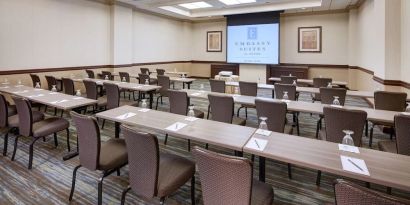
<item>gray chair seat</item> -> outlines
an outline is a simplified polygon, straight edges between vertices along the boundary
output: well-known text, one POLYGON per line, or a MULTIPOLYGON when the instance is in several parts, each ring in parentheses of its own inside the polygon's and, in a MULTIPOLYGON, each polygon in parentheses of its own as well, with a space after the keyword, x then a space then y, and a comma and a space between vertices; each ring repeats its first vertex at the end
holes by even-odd
POLYGON ((251 205, 271 205, 273 200, 272 200, 274 195, 272 187, 269 185, 264 183, 257 180, 253 180, 252 188, 251 205))
MULTIPOLYGON (((19 116, 17 115, 13 115, 8 118, 9 123, 9 127, 19 127, 20 122, 19 120, 19 116)), ((32 114, 33 118, 33 122, 37 122, 43 120, 45 118, 43 113, 39 111, 33 111, 32 114)))
POLYGON ((167 196, 173 193, 177 190, 183 185, 194 175, 195 171, 195 163, 185 158, 175 155, 170 154, 166 154, 160 153, 160 162, 158 178, 158 190, 157 197, 167 196))
POLYGON ((232 120, 232 124, 234 124, 244 126, 246 125, 246 119, 241 118, 234 116, 233 116, 232 120))
POLYGON ((196 118, 199 118, 203 119, 204 117, 204 112, 200 111, 201 110, 194 109, 194 114, 196 118))
POLYGON ((379 142, 378 143, 379 149, 382 151, 394 153, 398 153, 397 152, 396 142, 394 141, 381 141, 379 142))
POLYGON ((98 169, 101 170, 110 170, 116 168, 117 168, 128 162, 128 158, 125 140, 123 139, 111 139, 109 140, 101 143, 101 148, 100 152, 99 165, 98 169))
POLYGON ((293 127, 290 125, 285 125, 284 129, 284 133, 287 134, 292 134, 293 132, 293 127))
POLYGON ((38 122, 34 123, 32 129, 33 127, 32 133, 33 131, 33 137, 42 137, 47 136, 54 133, 67 129, 69 126, 69 122, 63 118, 51 117, 38 122))

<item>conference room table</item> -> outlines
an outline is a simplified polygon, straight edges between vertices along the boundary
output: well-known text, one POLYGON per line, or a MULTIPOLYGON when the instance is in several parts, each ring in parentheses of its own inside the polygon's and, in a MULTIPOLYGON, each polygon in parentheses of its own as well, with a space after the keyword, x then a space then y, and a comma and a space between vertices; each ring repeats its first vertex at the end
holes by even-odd
MULTIPOLYGON (((203 99, 208 99, 208 94, 222 95, 229 96, 233 97, 235 104, 250 105, 254 106, 257 98, 270 101, 283 102, 287 102, 287 109, 290 111, 317 114, 323 114, 323 108, 327 106, 334 106, 332 105, 328 105, 319 103, 315 103, 302 101, 293 101, 287 100, 287 101, 269 98, 249 96, 234 94, 219 93, 206 91, 196 90, 189 90, 185 89, 184 91, 187 92, 188 96, 192 98, 203 99)), ((378 110, 371 108, 351 106, 336 106, 348 109, 361 110, 367 112, 367 120, 378 121, 388 123, 394 123, 394 116, 402 112, 398 112, 383 110, 378 110)))
MULTIPOLYGON (((310 85, 314 86, 313 85, 313 79, 297 79, 297 83, 305 84, 310 85)), ((348 83, 344 81, 332 81, 332 85, 334 85, 342 87, 346 87, 348 83)), ((268 79, 270 81, 275 83, 279 83, 281 82, 281 78, 279 77, 272 77, 268 79)))
POLYGON ((52 107, 66 111, 68 110, 72 110, 76 108, 82 107, 95 104, 98 101, 82 97, 69 95, 57 92, 54 92, 43 89, 35 88, 23 85, 6 85, 2 84, 0 87, 0 92, 6 93, 12 95, 23 97, 31 101, 35 102, 52 107))

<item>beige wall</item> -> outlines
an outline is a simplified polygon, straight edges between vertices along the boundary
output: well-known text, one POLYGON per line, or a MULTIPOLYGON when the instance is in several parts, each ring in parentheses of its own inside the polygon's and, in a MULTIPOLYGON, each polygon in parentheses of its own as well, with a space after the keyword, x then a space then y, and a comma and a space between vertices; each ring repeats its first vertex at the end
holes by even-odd
POLYGON ((401 3, 401 80, 410 83, 410 2, 407 0, 402 0, 401 3))
POLYGON ((194 23, 192 25, 192 43, 189 48, 192 52, 191 53, 191 60, 218 61, 226 61, 226 21, 218 21, 214 22, 194 23), (222 52, 206 52, 207 40, 207 31, 223 31, 222 52))

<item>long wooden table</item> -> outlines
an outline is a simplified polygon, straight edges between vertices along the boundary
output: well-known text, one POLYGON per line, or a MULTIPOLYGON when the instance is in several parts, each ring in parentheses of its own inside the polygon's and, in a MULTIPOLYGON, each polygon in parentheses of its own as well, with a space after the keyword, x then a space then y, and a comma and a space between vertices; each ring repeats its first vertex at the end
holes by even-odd
POLYGON ((243 151, 252 154, 262 157, 259 165, 259 176, 261 181, 264 181, 265 164, 263 158, 267 158, 293 164, 304 167, 318 170, 342 176, 395 188, 410 191, 410 156, 401 155, 364 148, 359 148, 360 154, 342 151, 338 150, 338 144, 330 142, 273 132, 270 136, 266 136, 255 134, 249 139, 253 141, 253 137, 269 141, 263 151, 261 151, 244 147, 243 151), (343 170, 340 156, 342 155, 362 159, 364 160, 369 171, 370 176, 355 173, 343 170))
POLYGON ((6 93, 8 94, 26 98, 31 101, 35 102, 59 109, 64 110, 71 110, 75 108, 96 104, 98 101, 82 97, 74 96, 56 92, 52 92, 47 90, 34 88, 32 87, 21 85, 1 85, 0 92, 6 93))
MULTIPOLYGON (((206 91, 190 90, 185 90, 189 97, 193 98, 202 99, 208 99, 207 95, 210 94, 232 96, 236 104, 251 105, 255 105, 255 99, 258 98, 270 101, 283 101, 281 100, 273 99, 269 98, 257 97, 240 95, 234 94, 218 93, 206 91)), ((393 123, 395 115, 401 112, 388 111, 384 110, 377 110, 370 108, 351 106, 343 106, 343 108, 350 109, 361 110, 367 112, 367 120, 375 120, 384 122, 389 123, 393 123)), ((300 112, 318 114, 323 114, 323 108, 330 105, 327 105, 319 103, 315 103, 300 101, 287 101, 287 109, 291 111, 295 111, 300 112)))
MULTIPOLYGON (((313 85, 313 79, 297 79, 297 82, 300 83, 309 85, 313 85)), ((333 86, 334 85, 337 85, 342 87, 346 87, 348 84, 347 82, 343 81, 332 81, 333 86)), ((277 77, 272 77, 268 79, 269 81, 274 82, 279 82, 279 83, 281 82, 281 78, 277 77)))

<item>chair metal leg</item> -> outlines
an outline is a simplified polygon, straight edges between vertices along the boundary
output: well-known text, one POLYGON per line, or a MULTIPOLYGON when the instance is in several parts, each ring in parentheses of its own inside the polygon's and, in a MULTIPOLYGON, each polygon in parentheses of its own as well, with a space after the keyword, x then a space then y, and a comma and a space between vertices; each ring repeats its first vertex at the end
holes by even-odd
POLYGON ((188 140, 188 152, 190 152, 191 144, 191 142, 189 138, 188 140))
POLYGON ((168 144, 167 143, 168 138, 168 134, 165 135, 164 145, 168 144))
MULTIPOLYGON (((156 109, 155 107, 156 111, 158 108, 159 98, 160 100, 161 96, 158 96, 156 102, 156 109)), ((162 103, 161 102, 161 104, 162 104, 162 103)))
POLYGON ((316 139, 320 138, 319 137, 319 130, 321 122, 320 119, 317 123, 316 134, 316 139))
POLYGON ((210 105, 208 105, 207 118, 208 119, 209 119, 210 111, 210 105))
POLYGON ((372 127, 370 129, 369 146, 371 149, 372 147, 373 135, 374 125, 372 125, 372 127))
POLYGON ((129 185, 127 188, 123 190, 121 198, 121 205, 124 205, 125 203, 126 194, 131 190, 131 188, 129 185))
POLYGON ((164 205, 165 203, 166 197, 161 197, 160 200, 160 205, 164 205))
POLYGON ((240 110, 243 108, 244 108, 244 106, 240 106, 242 107, 238 108, 237 113, 237 117, 239 117, 240 110))
POLYGON ((369 136, 368 133, 369 123, 366 119, 365 130, 365 136, 368 137, 369 136))
POLYGON ((120 176, 121 175, 120 168, 119 168, 115 171, 117 172, 117 176, 120 176))
POLYGON ((64 114, 64 110, 61 110, 61 114, 60 117, 62 118, 64 114))
POLYGON ((33 138, 33 139, 30 145, 29 150, 29 160, 28 169, 31 169, 32 167, 33 155, 34 143, 39 139, 41 138, 33 138))
POLYGON ((246 120, 248 115, 247 113, 249 113, 247 111, 247 107, 245 107, 245 114, 246 120))
POLYGON ((55 147, 58 147, 58 143, 57 134, 55 133, 53 133, 54 141, 55 147))
POLYGON ((299 115, 297 112, 296 117, 296 121, 297 131, 297 135, 300 136, 300 130, 299 119, 299 115))
POLYGON ((18 138, 21 136, 18 135, 15 137, 14 148, 11 160, 14 161, 16 152, 17 150, 18 138))
POLYGON ((70 193, 69 197, 69 201, 72 201, 73 196, 75 188, 76 176, 76 174, 78 170, 81 166, 82 165, 79 165, 75 167, 73 171, 73 173, 72 184, 70 193))
POLYGON ((288 178, 291 179, 292 179, 292 171, 291 164, 289 163, 287 164, 288 172, 288 178))
POLYGON ((55 106, 54 111, 54 116, 58 115, 57 114, 57 108, 55 106))
POLYGON ((316 185, 319 186, 320 186, 321 176, 321 171, 319 170, 317 174, 316 185))
POLYGON ((103 119, 102 126, 102 128, 100 129, 104 129, 105 123, 105 119, 103 119))
POLYGON ((7 156, 8 143, 8 139, 9 131, 8 129, 6 133, 5 132, 4 140, 3 155, 3 156, 7 156))
POLYGON ((195 177, 194 175, 191 179, 191 204, 194 205, 195 205, 195 177))
POLYGON ((98 184, 98 203, 96 204, 101 205, 102 203, 102 187, 104 178, 106 174, 105 172, 104 172, 101 177, 100 179, 99 177, 98 184))
POLYGON ((66 140, 68 152, 72 151, 71 150, 70 145, 70 132, 68 127, 66 130, 67 135, 67 139, 66 140))
POLYGON ((206 149, 208 150, 209 145, 210 144, 206 143, 205 148, 206 149))

